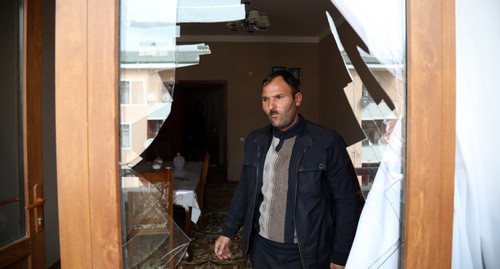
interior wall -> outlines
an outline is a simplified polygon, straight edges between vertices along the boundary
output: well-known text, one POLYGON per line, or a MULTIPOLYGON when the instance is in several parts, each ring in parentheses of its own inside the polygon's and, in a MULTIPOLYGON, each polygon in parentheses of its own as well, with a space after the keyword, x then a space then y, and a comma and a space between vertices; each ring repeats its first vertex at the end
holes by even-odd
POLYGON ((54 67, 55 47, 54 43, 55 39, 55 0, 43 1, 43 14, 42 55, 42 124, 43 128, 42 139, 43 143, 42 147, 43 169, 45 206, 44 204, 45 223, 46 253, 46 266, 48 267, 56 263, 60 258, 59 229, 58 220, 57 197, 56 151, 55 140, 55 74, 54 67))
POLYGON ((319 67, 318 63, 319 53, 317 43, 252 43, 220 42, 206 42, 211 50, 211 55, 201 56, 199 65, 176 69, 176 80, 227 80, 228 158, 228 180, 235 181, 239 180, 239 176, 243 159, 243 151, 244 141, 240 140, 245 138, 249 132, 268 123, 267 116, 262 112, 260 99, 261 89, 261 82, 273 66, 292 67, 301 67, 303 74, 303 82, 301 89, 304 99, 300 111, 304 117, 318 123, 320 119, 319 98, 319 67))

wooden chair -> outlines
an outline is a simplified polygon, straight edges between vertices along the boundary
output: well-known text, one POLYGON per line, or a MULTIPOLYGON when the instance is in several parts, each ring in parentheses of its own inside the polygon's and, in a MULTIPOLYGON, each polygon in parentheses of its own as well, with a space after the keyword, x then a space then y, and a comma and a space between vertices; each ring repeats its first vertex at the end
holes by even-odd
POLYGON ((160 191, 161 195, 161 201, 165 209, 169 216, 173 216, 173 197, 174 193, 173 186, 173 174, 160 171, 158 172, 145 172, 141 173, 141 177, 142 176, 154 185, 160 191))
POLYGON ((210 156, 208 149, 205 153, 204 158, 204 163, 201 175, 200 176, 199 182, 197 186, 197 190, 196 190, 198 202, 201 212, 200 218, 198 223, 199 227, 199 228, 203 228, 204 224, 204 197, 206 180, 207 176, 210 157, 210 156))
MULTIPOLYGON (((167 251, 174 251, 174 240, 173 201, 173 177, 172 173, 158 172, 145 172, 140 174, 145 179, 156 187, 160 193, 150 192, 137 192, 128 194, 128 213, 131 218, 136 218, 140 216, 140 220, 129 220, 130 223, 133 223, 134 227, 127 235, 127 242, 138 236, 167 236, 166 247, 167 251), (165 220, 164 212, 158 210, 158 199, 160 199, 161 205, 168 215, 165 220), (145 215, 139 214, 141 210, 149 213, 145 215)), ((165 252, 165 248, 160 248, 162 249, 156 256, 162 257, 166 256, 170 259, 167 263, 169 269, 174 269, 174 260, 172 255, 166 255, 161 251, 165 252)), ((128 250, 132 253, 128 254, 133 258, 134 252, 138 251, 135 244, 128 250)), ((145 263, 150 262, 146 259, 137 265, 138 268, 145 263)), ((155 255, 150 256, 155 257, 155 255)))

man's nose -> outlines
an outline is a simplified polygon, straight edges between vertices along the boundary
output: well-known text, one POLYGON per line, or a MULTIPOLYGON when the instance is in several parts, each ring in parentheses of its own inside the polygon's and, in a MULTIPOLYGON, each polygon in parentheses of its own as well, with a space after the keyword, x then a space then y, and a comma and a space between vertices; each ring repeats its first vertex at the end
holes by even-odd
POLYGON ((276 102, 272 99, 270 99, 268 103, 268 107, 271 111, 273 108, 276 108, 276 102))

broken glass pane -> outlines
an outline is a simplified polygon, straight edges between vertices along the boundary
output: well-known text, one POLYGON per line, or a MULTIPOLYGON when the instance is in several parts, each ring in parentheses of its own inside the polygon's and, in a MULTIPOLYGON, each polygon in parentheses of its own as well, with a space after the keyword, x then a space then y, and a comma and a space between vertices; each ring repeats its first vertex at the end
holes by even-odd
POLYGON ((122 231, 124 240, 123 249, 124 268, 160 268, 169 264, 176 265, 185 254, 190 241, 190 239, 175 222, 172 217, 164 209, 169 206, 164 204, 167 195, 164 182, 151 183, 133 170, 125 167, 122 170, 122 207, 124 211, 122 223, 123 223, 122 231))
MULTIPOLYGON (((238 0, 222 0, 208 4, 203 1, 191 0, 121 0, 120 5, 120 60, 119 67, 120 141, 121 147, 120 156, 122 192, 121 196, 122 216, 123 260, 125 268, 174 268, 186 252, 190 239, 177 225, 173 220, 173 214, 167 212, 165 202, 165 186, 159 183, 152 183, 136 171, 139 166, 146 170, 158 170, 151 160, 143 160, 142 155, 149 148, 153 148, 153 144, 171 111, 174 98, 175 72, 177 68, 199 64, 200 55, 210 54, 210 48, 204 44, 177 45, 176 40, 180 32, 179 22, 208 22, 238 20, 244 17, 244 7, 238 0)), ((195 186, 181 185, 175 177, 172 183, 176 195, 173 203, 187 208, 192 212, 191 221, 196 223, 201 213, 196 201, 195 186), (177 199, 180 193, 184 199, 177 199), (185 204, 187 199, 191 204, 185 204)), ((192 184, 197 184, 201 169, 201 165, 196 171, 192 184)), ((158 166, 163 168, 160 154, 154 152, 158 166)), ((191 169, 186 169, 186 178, 191 169)), ((161 175, 163 171, 153 171, 161 175)), ((184 171, 175 171, 179 174, 184 171)))
POLYGON ((333 8, 325 13, 340 54, 352 80, 344 89, 352 109, 366 138, 350 146, 349 148, 366 201, 358 227, 356 237, 346 267, 359 268, 397 268, 401 266, 402 229, 403 225, 402 219, 405 164, 405 138, 406 84, 405 80, 406 66, 404 50, 405 38, 405 16, 404 1, 397 0, 375 1, 360 0, 352 1, 332 0, 333 8))

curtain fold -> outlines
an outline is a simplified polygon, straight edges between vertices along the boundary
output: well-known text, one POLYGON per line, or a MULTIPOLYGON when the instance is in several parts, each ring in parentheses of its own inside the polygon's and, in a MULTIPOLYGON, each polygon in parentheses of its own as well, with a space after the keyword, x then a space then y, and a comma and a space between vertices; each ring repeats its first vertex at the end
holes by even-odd
POLYGON ((452 262, 452 268, 456 269, 467 268, 500 268, 500 231, 498 227, 500 220, 500 197, 497 193, 500 189, 500 179, 497 172, 499 164, 497 156, 500 151, 498 140, 500 136, 498 101, 500 97, 498 82, 500 71, 498 48, 500 48, 500 23, 498 23, 498 14, 500 14, 500 2, 495 0, 482 0, 478 1, 456 0, 456 49, 457 57, 456 142, 455 196, 454 209, 454 224, 452 262))

